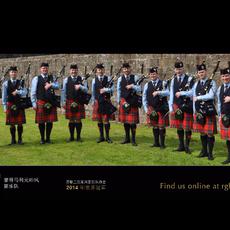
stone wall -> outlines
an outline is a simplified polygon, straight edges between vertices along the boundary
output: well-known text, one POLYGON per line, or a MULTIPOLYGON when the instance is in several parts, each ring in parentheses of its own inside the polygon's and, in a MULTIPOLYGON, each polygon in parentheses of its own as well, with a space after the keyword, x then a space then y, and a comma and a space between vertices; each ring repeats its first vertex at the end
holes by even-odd
MULTIPOLYGON (((89 73, 94 67, 96 63, 104 63, 106 70, 106 74, 109 74, 110 70, 110 66, 113 65, 114 74, 118 71, 122 63, 126 61, 132 65, 133 72, 140 75, 141 68, 141 64, 144 64, 144 74, 147 74, 148 68, 157 65, 159 68, 159 72, 162 77, 165 72, 167 74, 165 78, 169 78, 173 75, 174 63, 177 57, 178 57, 183 61, 185 66, 185 70, 187 73, 194 74, 196 70, 196 64, 201 62, 205 59, 209 74, 211 74, 218 60, 221 60, 220 67, 222 68, 228 65, 228 61, 230 60, 230 54, 63 54, 43 55, 39 55, 35 54, 37 55, 13 57, 11 59, 9 54, 6 58, 0 58, 0 73, 2 77, 9 66, 14 65, 18 66, 19 72, 19 76, 24 75, 28 66, 31 62, 31 72, 29 82, 31 81, 32 77, 39 73, 39 66, 41 62, 48 62, 50 65, 50 72, 56 75, 59 73, 63 65, 66 65, 66 76, 68 73, 70 63, 77 63, 79 67, 79 73, 84 74, 85 67, 86 65, 89 73)), ((217 73, 215 78, 219 84, 219 73, 217 73)), ((89 115, 91 111, 91 105, 86 109, 89 115)), ((115 100, 116 93, 112 99, 115 100)), ((88 83, 91 84, 91 78, 88 83)), ((142 116, 141 120, 145 119, 142 116)), ((140 112, 143 114, 143 111, 140 112)))
POLYGON ((213 70, 216 64, 217 60, 221 60, 220 67, 225 67, 230 59, 230 54, 57 54, 55 55, 39 55, 27 57, 5 58, 0 58, 0 74, 3 75, 5 70, 12 65, 17 65, 19 69, 19 75, 24 74, 27 68, 29 63, 31 63, 31 77, 39 73, 39 66, 41 62, 48 62, 50 65, 50 72, 57 74, 61 69, 63 65, 66 65, 68 70, 70 63, 76 62, 78 65, 80 74, 83 74, 85 66, 87 66, 89 71, 94 67, 96 63, 102 62, 106 67, 107 74, 109 74, 110 66, 113 65, 114 67, 114 72, 118 71, 122 63, 125 61, 129 62, 132 66, 134 73, 140 73, 142 63, 145 67, 144 70, 147 74, 147 69, 152 66, 155 65, 159 66, 159 70, 160 74, 166 71, 167 73, 167 77, 171 77, 173 70, 173 65, 177 56, 184 62, 185 66, 185 71, 189 73, 195 73, 195 67, 197 63, 201 63, 205 59, 210 75, 213 70))

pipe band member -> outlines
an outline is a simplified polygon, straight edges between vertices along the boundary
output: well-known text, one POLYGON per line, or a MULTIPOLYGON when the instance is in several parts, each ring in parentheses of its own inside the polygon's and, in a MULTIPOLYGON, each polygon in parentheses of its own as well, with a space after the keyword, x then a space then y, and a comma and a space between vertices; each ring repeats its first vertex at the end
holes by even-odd
POLYGON ((208 79, 206 66, 203 62, 201 65, 197 65, 197 73, 199 80, 194 84, 193 89, 187 92, 187 96, 193 96, 193 105, 194 115, 193 132, 199 132, 202 145, 202 149, 200 153, 199 157, 208 157, 209 160, 213 160, 213 151, 215 140, 215 134, 217 134, 217 128, 216 115, 217 115, 214 103, 215 96, 217 88, 216 84, 214 80, 208 79))
POLYGON ((180 152, 184 151, 189 154, 191 153, 189 146, 192 134, 193 118, 193 110, 192 101, 190 97, 181 96, 181 92, 186 90, 191 87, 190 84, 193 79, 184 73, 184 66, 182 61, 176 61, 174 67, 175 74, 174 74, 173 78, 170 83, 170 97, 169 101, 170 119, 170 128, 177 128, 177 132, 179 140, 179 147, 175 150, 180 152), (184 135, 185 137, 185 144, 184 141, 184 135))
POLYGON ((48 63, 42 63, 40 66, 40 75, 36 76, 32 79, 31 94, 31 99, 33 107, 33 108, 36 112, 35 121, 38 125, 40 133, 41 139, 40 144, 51 143, 50 136, 52 131, 53 123, 58 121, 57 114, 57 103, 54 90, 58 90, 59 88, 59 83, 56 81, 54 81, 54 76, 52 75, 48 75, 49 65, 48 63), (46 134, 46 140, 45 137, 45 132, 46 134))
POLYGON ((221 79, 223 83, 219 88, 217 93, 218 103, 218 112, 220 128, 220 133, 221 139, 226 140, 226 144, 228 152, 228 154, 227 159, 222 164, 226 164, 230 163, 230 68, 228 67, 229 68, 221 69, 220 71, 221 79))
POLYGON ((154 142, 152 146, 153 147, 159 147, 163 149, 166 147, 165 144, 166 129, 169 125, 169 117, 167 114, 169 109, 168 107, 168 103, 167 96, 169 96, 169 89, 165 86, 167 86, 166 82, 163 81, 159 79, 158 68, 154 67, 149 70, 150 81, 145 84, 143 92, 143 98, 142 96, 144 110, 147 116, 147 124, 152 127, 153 127, 153 132, 154 142))
POLYGON ((83 77, 79 76, 78 73, 78 68, 77 64, 71 64, 70 67, 70 73, 69 77, 68 77, 63 80, 62 99, 62 107, 66 110, 65 112, 65 116, 69 121, 69 125, 68 123, 69 128, 70 138, 66 142, 70 142, 74 141, 74 137, 75 129, 76 128, 77 137, 76 140, 78 142, 82 142, 81 136, 82 124, 82 119, 85 119, 85 109, 84 102, 83 98, 88 91, 88 86, 87 81, 83 81, 83 77))
POLYGON ((105 141, 109 143, 113 143, 110 137, 110 120, 115 120, 115 114, 111 112, 110 112, 108 108, 111 108, 112 104, 111 101, 111 97, 114 91, 114 85, 111 86, 113 87, 107 87, 108 83, 111 79, 111 76, 106 76, 105 73, 105 68, 103 64, 97 64, 96 67, 96 74, 95 78, 92 80, 92 99, 93 109, 92 120, 98 122, 98 125, 100 136, 97 141, 97 143, 100 143, 105 141), (106 139, 104 136, 104 128, 105 129, 106 139))
POLYGON ((124 123, 125 135, 125 139, 120 143, 123 144, 130 143, 130 130, 131 128, 132 138, 132 144, 133 146, 137 146, 136 139, 136 129, 137 125, 139 122, 139 117, 138 102, 137 93, 141 93, 141 86, 136 84, 139 78, 138 76, 131 74, 131 67, 128 63, 124 63, 122 66, 122 70, 123 74, 118 78, 117 89, 117 101, 119 105, 119 119, 118 117, 119 122, 124 123))
POLYGON ((22 138, 23 130, 23 126, 26 122, 25 109, 21 106, 20 102, 20 98, 26 96, 27 92, 26 88, 22 85, 21 84, 21 80, 17 79, 18 70, 16 66, 11 66, 9 69, 9 74, 10 78, 9 80, 4 82, 3 84, 2 91, 2 102, 4 109, 5 114, 6 112, 6 125, 10 125, 11 141, 10 145, 13 145, 17 143, 21 145, 23 144, 22 138), (16 126, 17 125, 18 140, 16 143, 16 126))

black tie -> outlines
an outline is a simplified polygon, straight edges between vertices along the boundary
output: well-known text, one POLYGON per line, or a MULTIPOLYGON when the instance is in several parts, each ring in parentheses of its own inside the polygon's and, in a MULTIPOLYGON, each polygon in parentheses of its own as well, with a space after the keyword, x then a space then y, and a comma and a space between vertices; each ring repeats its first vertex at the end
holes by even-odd
POLYGON ((179 82, 178 82, 180 86, 182 78, 183 77, 179 77, 179 82))
POLYGON ((13 80, 13 85, 16 86, 16 80, 13 80))
POLYGON ((228 85, 225 85, 225 89, 224 91, 225 93, 228 89, 228 85))
POLYGON ((201 84, 203 88, 204 85, 204 82, 202 80, 201 84))
POLYGON ((100 82, 104 81, 103 80, 101 76, 100 78, 100 82))
POLYGON ((155 89, 156 85, 156 81, 153 81, 153 86, 155 89))

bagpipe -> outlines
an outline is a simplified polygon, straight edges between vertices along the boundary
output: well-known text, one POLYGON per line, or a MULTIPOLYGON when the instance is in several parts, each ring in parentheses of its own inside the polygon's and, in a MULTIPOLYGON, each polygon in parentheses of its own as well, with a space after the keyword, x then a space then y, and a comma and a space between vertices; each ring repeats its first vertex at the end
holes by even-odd
MULTIPOLYGON (((88 105, 90 100, 92 96, 90 93, 81 92, 74 96, 75 98, 73 103, 71 103, 71 111, 73 112, 77 112, 79 107, 79 104, 84 105, 84 104, 88 105)), ((75 82, 74 85, 82 84, 83 85, 86 80, 90 77, 93 72, 95 72, 96 67, 94 67, 90 73, 87 73, 87 66, 85 66, 85 73, 82 81, 81 82, 79 81, 75 82)))
MULTIPOLYGON (((154 109, 149 116, 150 118, 150 120, 158 121, 159 117, 158 112, 163 113, 161 114, 165 116, 167 115, 169 111, 169 107, 167 99, 167 97, 160 97, 160 95, 156 95, 153 99, 154 109)), ((163 76, 162 80, 162 84, 159 85, 159 82, 156 89, 154 90, 157 91, 166 90, 168 86, 166 81, 163 80, 166 78, 166 75, 167 69, 163 76)))
MULTIPOLYGON (((76 92, 76 90, 74 90, 74 94, 73 96, 74 100, 71 104, 71 111, 75 113, 76 112, 77 112, 79 108, 79 104, 81 105, 88 104, 91 98, 91 94, 80 91, 76 92)), ((83 85, 84 83, 90 76, 93 71, 94 73, 95 68, 89 73, 87 73, 87 66, 85 66, 85 74, 83 80, 78 81, 74 82, 74 86, 79 85, 83 85)))
MULTIPOLYGON (((182 96, 180 98, 180 102, 179 107, 175 112, 175 119, 179 120, 183 120, 184 118, 184 113, 193 114, 193 101, 190 97, 182 96)), ((184 91, 188 91, 192 89, 195 83, 195 79, 196 80, 194 76, 190 76, 186 74, 185 76, 188 76, 188 80, 186 84, 181 84, 181 87, 179 88, 179 92, 184 91)))
MULTIPOLYGON (((180 96, 179 100, 180 102, 178 108, 175 112, 175 119, 179 120, 183 120, 184 118, 184 113, 193 114, 193 102, 191 98, 189 97, 184 96, 180 96)), ((196 78, 192 75, 185 74, 185 78, 186 76, 188 79, 186 83, 184 85, 184 82, 181 82, 179 89, 179 92, 184 91, 190 91, 193 87, 195 83, 196 78)), ((168 88, 172 80, 176 78, 176 77, 175 73, 171 78, 167 80, 167 81, 168 88)), ((179 60, 179 58, 176 59, 179 60)))
MULTIPOLYGON (((2 96, 2 86, 5 80, 6 80, 6 76, 8 75, 9 71, 9 69, 7 69, 2 77, 1 76, 0 83, 0 99, 2 96)), ((2 69, 2 74, 4 72, 2 69)))
MULTIPOLYGON (((99 105, 98 112, 102 114, 106 114, 110 115, 117 111, 117 109, 112 103, 110 99, 112 95, 112 93, 105 93, 107 92, 100 94, 98 100, 99 105)), ((112 87, 117 79, 121 69, 121 67, 118 73, 113 76, 113 65, 111 65, 110 72, 111 79, 108 81, 104 87, 107 88, 112 88, 112 87)))
MULTIPOLYGON (((197 113, 197 119, 196 119, 198 123, 204 125, 206 121, 206 116, 210 116, 217 115, 217 112, 215 107, 215 103, 214 98, 213 100, 203 101, 203 100, 195 102, 195 106, 197 113)), ((205 93, 204 95, 208 93, 211 90, 212 86, 212 81, 219 67, 219 65, 220 61, 218 61, 216 65, 210 78, 207 80, 206 85, 204 89, 205 93)))
POLYGON ((27 78, 28 84, 26 90, 27 88, 27 93, 25 97, 20 97, 19 104, 20 108, 25 109, 31 108, 32 106, 31 98, 29 96, 29 79, 31 63, 29 63, 27 70, 24 76, 22 74, 20 81, 19 90, 25 88, 25 81, 27 78))
MULTIPOLYGON (((180 107, 181 111, 184 112, 191 114, 193 114, 193 102, 191 98, 189 97, 183 96, 181 97, 182 103, 180 107)), ((189 77, 188 80, 188 81, 184 87, 179 89, 181 91, 188 91, 192 89, 195 83, 195 78, 193 76, 189 76, 191 77, 189 81, 189 77)))
MULTIPOLYGON (((17 95, 14 97, 14 103, 11 107, 12 114, 17 115, 20 109, 27 109, 32 107, 31 97, 30 99, 29 94, 29 85, 28 83, 28 88, 26 88, 27 92, 25 96, 21 96, 17 95)), ((25 79, 28 78, 29 78, 30 72, 30 68, 31 64, 29 62, 29 65, 25 74, 26 75, 22 75, 19 81, 19 85, 17 86, 17 90, 21 90, 25 88, 25 79)), ((7 71, 3 78, 5 79, 5 78, 9 71, 7 71)))
MULTIPOLYGON (((60 95, 56 95, 55 93, 54 98, 53 100, 56 107, 61 108, 61 97, 60 95)), ((64 78, 62 77, 65 76, 65 71, 66 65, 63 65, 63 66, 58 75, 54 81, 54 82, 58 82, 59 77, 60 78, 64 78)), ((53 91, 54 93, 54 90, 53 91)))
POLYGON ((3 76, 0 80, 0 81, 1 87, 2 85, 5 80, 5 79, 9 72, 9 69, 7 69, 3 76))
MULTIPOLYGON (((142 95, 140 94, 138 94, 131 89, 129 89, 124 97, 126 101, 123 105, 123 107, 126 113, 130 112, 131 106, 141 108, 142 106, 142 95)), ((141 67, 141 75, 142 75, 135 83, 135 85, 141 85, 142 82, 147 78, 144 74, 144 64, 142 64, 141 67)))
MULTIPOLYGON (((78 99, 79 103, 84 105, 84 104, 88 105, 91 99, 92 95, 89 93, 81 92, 83 93, 79 94, 79 98, 78 99)), ((85 66, 85 72, 84 76, 85 75, 82 82, 83 84, 91 75, 91 74, 95 72, 96 67, 93 68, 90 73, 87 73, 87 66, 85 66)))
MULTIPOLYGON (((44 109, 46 113, 50 113, 53 106, 54 107, 60 107, 60 99, 59 101, 60 96, 56 95, 55 94, 55 90, 51 87, 47 90, 45 90, 45 100, 47 101, 44 105, 44 109)), ((45 84, 48 83, 50 84, 54 82, 54 76, 52 75, 48 75, 47 79, 45 80, 45 84)))
MULTIPOLYGON (((44 109, 45 108, 47 112, 51 111, 51 109, 53 106, 56 107, 61 108, 61 96, 55 94, 55 91, 52 87, 45 91, 45 98, 48 102, 44 105, 44 109)), ((65 66, 64 64, 58 75, 54 80, 54 76, 52 74, 48 75, 48 77, 45 83, 49 83, 49 84, 57 82, 59 78, 63 78, 63 76, 65 76, 65 66)))
MULTIPOLYGON (((179 107, 175 112, 175 119, 179 120, 183 120, 184 118, 184 113, 193 114, 193 100, 189 97, 184 96, 180 96, 180 100, 179 107)), ((184 91, 190 91, 193 87, 195 83, 196 78, 192 75, 185 74, 185 78, 186 76, 188 79, 186 83, 184 85, 183 82, 182 82, 179 88, 179 92, 184 91)), ((176 77, 174 74, 173 78, 175 79, 176 77)))
MULTIPOLYGON (((224 107, 222 112, 223 114, 221 118, 222 123, 225 128, 229 128, 230 126, 230 110, 228 106, 227 109, 225 108, 224 107)), ((230 68, 230 61, 228 61, 228 68, 230 68)), ((230 104, 230 102, 229 102, 225 104, 230 104)))

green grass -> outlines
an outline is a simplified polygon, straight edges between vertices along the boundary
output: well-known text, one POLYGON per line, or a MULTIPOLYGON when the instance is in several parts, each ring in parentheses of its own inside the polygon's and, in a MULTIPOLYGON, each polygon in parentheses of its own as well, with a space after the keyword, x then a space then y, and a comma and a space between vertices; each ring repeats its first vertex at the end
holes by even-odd
POLYGON ((119 123, 111 122, 111 137, 114 143, 110 144, 105 142, 98 144, 95 142, 99 135, 96 121, 92 122, 90 118, 83 120, 83 128, 82 133, 83 143, 66 143, 66 139, 69 137, 68 126, 68 122, 63 115, 59 114, 59 121, 54 124, 52 135, 53 144, 49 145, 39 145, 40 138, 38 128, 34 121, 35 113, 31 110, 26 110, 27 119, 27 123, 24 127, 24 139, 25 145, 21 146, 8 146, 10 139, 9 127, 5 125, 5 115, 0 108, 0 165, 36 165, 34 166, 49 165, 86 165, 109 166, 124 165, 122 166, 159 165, 169 166, 173 165, 180 166, 187 165, 200 166, 219 165, 226 159, 227 153, 225 142, 220 139, 219 135, 216 136, 216 144, 214 150, 215 161, 210 161, 206 158, 197 158, 200 152, 200 148, 199 134, 193 134, 191 145, 193 152, 191 155, 171 151, 178 146, 178 140, 175 129, 167 129, 166 143, 167 147, 164 151, 157 148, 150 148, 152 141, 152 129, 142 125, 138 126, 137 131, 137 140, 138 146, 134 148, 131 144, 125 145, 118 144, 123 139, 124 135, 123 125, 119 123))

